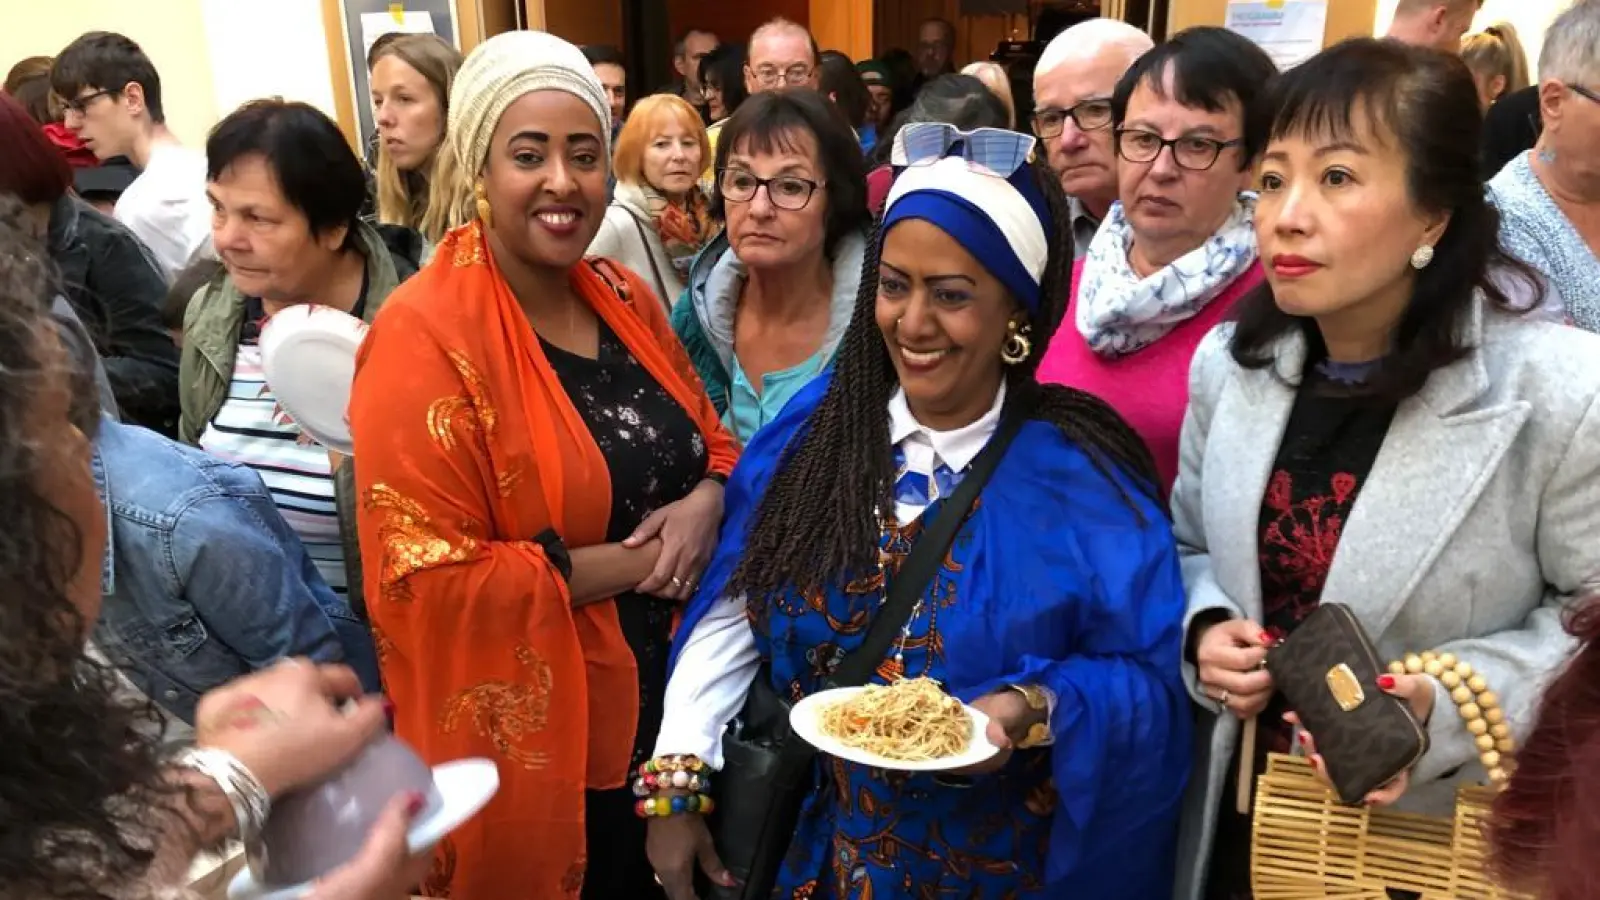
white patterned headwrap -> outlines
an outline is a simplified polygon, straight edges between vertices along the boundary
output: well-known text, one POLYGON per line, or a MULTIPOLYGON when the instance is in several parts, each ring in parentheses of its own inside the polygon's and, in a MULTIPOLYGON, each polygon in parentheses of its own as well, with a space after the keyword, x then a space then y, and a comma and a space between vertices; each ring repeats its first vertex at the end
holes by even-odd
POLYGON ((598 120, 607 160, 610 156, 611 124, 607 96, 592 66, 576 46, 554 35, 538 31, 515 31, 500 34, 478 45, 465 60, 454 81, 450 99, 447 135, 461 169, 471 179, 481 171, 488 154, 490 139, 507 107, 521 96, 535 91, 552 90, 568 92, 588 104, 598 120))

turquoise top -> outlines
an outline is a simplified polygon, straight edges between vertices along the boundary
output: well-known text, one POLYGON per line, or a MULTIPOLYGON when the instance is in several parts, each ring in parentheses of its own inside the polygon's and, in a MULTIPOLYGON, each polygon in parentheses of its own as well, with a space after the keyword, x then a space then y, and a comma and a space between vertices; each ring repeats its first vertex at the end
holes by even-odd
POLYGON ((741 443, 746 443, 761 429, 778 416, 790 399, 826 367, 827 357, 820 351, 798 365, 763 375, 759 391, 751 384, 736 356, 732 361, 728 391, 728 401, 722 422, 741 443))

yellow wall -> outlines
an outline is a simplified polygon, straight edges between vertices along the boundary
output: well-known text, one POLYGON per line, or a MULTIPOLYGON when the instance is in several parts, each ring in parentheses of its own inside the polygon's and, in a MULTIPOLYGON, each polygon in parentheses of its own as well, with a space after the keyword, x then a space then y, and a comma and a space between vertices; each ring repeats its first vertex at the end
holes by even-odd
POLYGON ((121 32, 139 43, 150 56, 161 78, 163 104, 169 125, 183 142, 199 147, 218 114, 200 0, 5 0, 0 18, 0 69, 8 70, 16 61, 29 56, 54 55, 84 31, 103 30, 121 32))

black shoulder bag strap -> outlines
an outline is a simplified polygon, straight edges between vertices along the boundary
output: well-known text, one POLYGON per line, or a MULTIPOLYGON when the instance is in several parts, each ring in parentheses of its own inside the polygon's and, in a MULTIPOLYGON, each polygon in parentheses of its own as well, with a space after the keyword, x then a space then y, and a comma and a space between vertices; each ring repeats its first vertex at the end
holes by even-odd
MULTIPOLYGON (((1015 396, 1005 406, 998 429, 972 463, 958 487, 919 536, 897 574, 890 578, 887 596, 860 645, 850 652, 824 681, 822 689, 862 686, 871 679, 939 570, 950 547, 987 481, 993 474, 1028 415, 1026 398, 1015 396)), ((769 809, 741 895, 747 900, 767 897, 777 877, 778 869, 793 837, 801 805, 811 782, 811 765, 817 750, 792 733, 783 741, 772 787, 775 798, 769 809)))

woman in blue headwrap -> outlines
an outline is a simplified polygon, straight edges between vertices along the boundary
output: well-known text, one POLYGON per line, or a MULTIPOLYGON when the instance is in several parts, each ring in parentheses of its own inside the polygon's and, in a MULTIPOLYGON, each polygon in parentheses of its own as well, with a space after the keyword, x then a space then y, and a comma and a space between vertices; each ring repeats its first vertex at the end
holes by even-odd
MULTIPOLYGON (((757 672, 789 700, 817 691, 841 658, 861 643, 906 554, 1006 416, 1022 416, 1021 426, 874 679, 927 676, 992 718, 986 737, 1003 751, 976 770, 933 774, 886 772, 822 755, 773 896, 784 898, 1071 897, 1146 900, 1170 893, 1177 817, 1190 754, 1188 701, 1177 675, 1184 599, 1175 544, 1155 488, 1154 464, 1139 439, 1106 404, 1075 390, 1036 383, 1037 356, 1060 322, 1072 255, 1060 223, 1065 205, 1054 180, 1029 161, 1033 138, 984 128, 969 134, 932 122, 902 130, 892 157, 900 170, 864 271, 859 301, 831 372, 804 389, 751 443, 728 484, 722 541, 680 629, 654 769, 717 773, 723 728, 740 710, 757 672)), ((650 820, 650 858, 671 900, 692 899, 695 862, 717 883, 729 883, 700 814, 683 812, 650 820)), ((639 790, 648 795, 671 779, 651 778, 639 790)))

